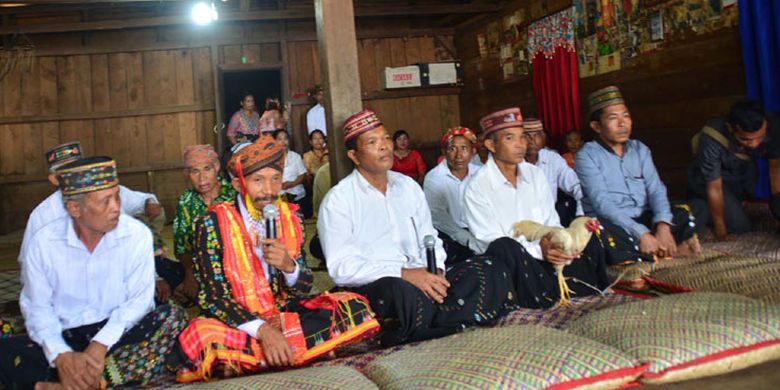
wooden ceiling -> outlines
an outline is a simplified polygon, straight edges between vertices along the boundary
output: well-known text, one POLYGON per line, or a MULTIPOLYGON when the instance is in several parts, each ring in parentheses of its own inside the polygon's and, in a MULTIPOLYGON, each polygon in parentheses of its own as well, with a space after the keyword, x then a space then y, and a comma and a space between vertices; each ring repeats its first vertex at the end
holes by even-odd
MULTIPOLYGON (((19 1, 0 1, 0 34, 23 32, 27 34, 106 30, 177 25, 190 23, 190 8, 195 0, 178 1, 174 0, 80 0, 34 1, 17 0, 19 1)), ((499 12, 501 0, 353 0, 357 19, 382 19, 403 18, 422 28, 453 27, 475 16, 499 12)), ((314 0, 214 0, 220 14, 219 23, 226 23, 254 21, 302 21, 314 19, 314 0)))

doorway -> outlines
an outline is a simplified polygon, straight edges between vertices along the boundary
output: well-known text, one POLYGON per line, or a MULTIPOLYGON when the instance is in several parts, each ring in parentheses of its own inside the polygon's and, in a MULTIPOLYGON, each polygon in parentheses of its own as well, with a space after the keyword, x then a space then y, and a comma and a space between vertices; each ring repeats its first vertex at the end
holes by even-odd
MULTIPOLYGON (((282 73, 280 68, 268 68, 264 69, 234 70, 220 70, 221 101, 223 116, 222 121, 227 127, 233 114, 241 108, 240 104, 243 93, 251 93, 255 99, 256 109, 261 116, 264 109, 265 99, 270 97, 283 99, 282 73)), ((231 146, 226 137, 226 127, 219 135, 224 146, 220 153, 227 151, 231 146)))

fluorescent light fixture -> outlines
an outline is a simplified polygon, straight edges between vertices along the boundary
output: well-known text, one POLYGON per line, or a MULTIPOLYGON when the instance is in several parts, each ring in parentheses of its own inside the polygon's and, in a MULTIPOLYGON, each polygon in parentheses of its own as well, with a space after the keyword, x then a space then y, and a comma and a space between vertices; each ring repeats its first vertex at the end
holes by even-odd
POLYGON ((203 1, 200 1, 193 6, 191 14, 194 22, 199 25, 206 25, 218 19, 218 14, 215 6, 213 2, 209 4, 203 1))

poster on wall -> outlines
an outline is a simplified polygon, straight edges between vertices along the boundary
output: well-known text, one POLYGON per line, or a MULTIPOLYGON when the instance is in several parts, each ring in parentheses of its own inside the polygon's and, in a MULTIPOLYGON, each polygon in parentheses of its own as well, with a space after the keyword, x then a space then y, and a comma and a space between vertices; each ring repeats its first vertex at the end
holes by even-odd
POLYGON ((610 70, 619 64, 616 57, 608 57, 614 53, 620 53, 619 67, 624 68, 629 66, 637 57, 663 48, 685 39, 691 34, 707 34, 725 28, 738 26, 738 17, 737 0, 573 0, 574 12, 574 23, 577 40, 578 56, 581 70, 580 75, 584 77, 605 72, 599 65, 607 65, 610 70), (593 57, 592 50, 593 46, 597 47, 597 55, 593 57), (590 62, 596 61, 595 68, 590 62), (579 53, 585 49, 587 53, 579 53))

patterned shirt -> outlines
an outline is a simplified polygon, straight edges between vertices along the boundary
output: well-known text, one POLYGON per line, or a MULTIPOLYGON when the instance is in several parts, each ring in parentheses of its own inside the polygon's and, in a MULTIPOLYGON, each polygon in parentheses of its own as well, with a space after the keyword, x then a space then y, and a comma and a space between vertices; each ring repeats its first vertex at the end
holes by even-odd
MULTIPOLYGON (((200 195, 194 188, 190 188, 181 195, 177 204, 176 213, 173 224, 174 244, 174 252, 177 257, 184 253, 193 254, 195 250, 194 243, 194 224, 196 220, 205 214, 208 207, 205 203, 200 195)), ((220 178, 220 193, 211 203, 214 204, 225 201, 232 202, 238 194, 227 179, 220 178)))

